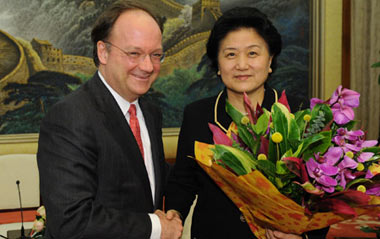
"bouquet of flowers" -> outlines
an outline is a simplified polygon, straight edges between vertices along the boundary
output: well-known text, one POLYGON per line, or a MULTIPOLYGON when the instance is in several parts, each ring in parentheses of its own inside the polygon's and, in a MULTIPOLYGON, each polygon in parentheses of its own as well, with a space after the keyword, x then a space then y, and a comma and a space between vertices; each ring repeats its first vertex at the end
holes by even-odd
POLYGON ((44 206, 42 206, 37 209, 37 211, 36 218, 33 224, 33 226, 30 234, 30 238, 37 239, 43 239, 46 226, 46 211, 44 206))
POLYGON ((215 125, 208 124, 213 134, 214 146, 195 141, 195 157, 199 164, 221 188, 243 213, 253 233, 259 238, 265 238, 265 228, 277 229, 284 232, 300 234, 304 232, 321 228, 375 210, 380 210, 380 147, 376 147, 377 140, 365 140, 365 133, 361 130, 352 130, 355 124, 353 108, 359 106, 359 93, 339 86, 330 99, 326 101, 314 98, 310 101, 310 109, 301 110, 292 114, 284 92, 279 100, 272 105, 271 112, 257 105, 255 111, 245 94, 244 102, 247 115, 243 115, 226 101, 226 110, 233 120, 226 134, 215 125))

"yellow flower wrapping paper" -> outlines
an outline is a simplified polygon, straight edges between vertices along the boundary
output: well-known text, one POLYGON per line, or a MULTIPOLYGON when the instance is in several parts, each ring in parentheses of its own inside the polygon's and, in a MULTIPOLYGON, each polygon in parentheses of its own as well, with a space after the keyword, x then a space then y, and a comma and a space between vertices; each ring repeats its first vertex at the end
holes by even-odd
MULTIPOLYGON (((195 157, 198 163, 242 212, 250 228, 256 237, 260 239, 265 239, 265 228, 269 228, 274 229, 288 233, 300 234, 307 231, 323 228, 344 220, 351 219, 351 216, 339 215, 332 212, 315 213, 310 216, 305 213, 305 209, 300 205, 280 193, 274 185, 260 172, 256 170, 246 175, 237 176, 228 170, 212 162, 213 153, 211 149, 215 146, 199 142, 195 142, 195 157)), ((357 215, 365 214, 376 210, 380 212, 380 206, 373 208, 355 208, 357 215)), ((380 204, 380 197, 371 197, 370 205, 380 204)))

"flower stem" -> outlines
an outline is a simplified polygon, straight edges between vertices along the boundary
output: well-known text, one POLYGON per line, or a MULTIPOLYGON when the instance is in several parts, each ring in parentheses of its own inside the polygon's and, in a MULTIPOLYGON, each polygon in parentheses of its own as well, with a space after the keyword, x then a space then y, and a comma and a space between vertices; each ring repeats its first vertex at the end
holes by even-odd
POLYGON ((277 161, 281 160, 280 159, 279 145, 280 144, 276 143, 277 151, 277 161))

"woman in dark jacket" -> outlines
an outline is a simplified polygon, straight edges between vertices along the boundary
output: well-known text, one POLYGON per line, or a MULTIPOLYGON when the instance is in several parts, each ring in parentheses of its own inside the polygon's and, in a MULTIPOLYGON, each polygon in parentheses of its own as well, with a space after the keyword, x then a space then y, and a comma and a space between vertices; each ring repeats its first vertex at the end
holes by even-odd
MULTIPOLYGON (((198 141, 213 144, 212 133, 208 127, 208 122, 219 126, 223 130, 227 130, 232 120, 227 114, 225 108, 226 98, 240 112, 245 113, 243 102, 243 93, 246 92, 253 106, 257 104, 269 110, 276 99, 277 91, 266 86, 267 77, 275 70, 277 57, 281 51, 282 42, 280 34, 265 15, 255 8, 235 8, 228 11, 218 19, 213 28, 207 44, 207 55, 224 84, 226 88, 219 95, 192 103, 185 108, 184 117, 180 132, 175 166, 170 178, 166 198, 166 209, 174 209, 185 219, 196 195, 198 196, 192 219, 191 237, 199 239, 224 238, 254 238, 254 236, 240 211, 207 174, 197 164, 193 158, 194 154, 194 142, 198 141)), ((288 234, 267 230, 267 238, 324 238, 328 229, 318 230, 302 235, 288 234)), ((292 112, 299 110, 303 102, 295 97, 288 96, 288 101, 291 107, 292 112)))

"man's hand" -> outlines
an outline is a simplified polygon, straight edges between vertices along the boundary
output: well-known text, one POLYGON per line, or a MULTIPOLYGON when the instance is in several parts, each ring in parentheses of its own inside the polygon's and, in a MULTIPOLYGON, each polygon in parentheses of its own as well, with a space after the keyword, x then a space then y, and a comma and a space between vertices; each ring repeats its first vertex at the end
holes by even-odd
POLYGON ((167 210, 166 217, 169 220, 175 219, 178 220, 180 220, 181 224, 182 223, 182 219, 180 218, 182 218, 179 212, 175 210, 172 209, 168 211, 167 210))
POLYGON ((174 210, 169 210, 168 214, 166 215, 163 211, 159 210, 155 210, 155 214, 159 217, 161 225, 161 239, 171 239, 173 238, 178 239, 181 237, 183 229, 182 222, 178 214, 175 213, 174 210))
POLYGON ((275 231, 268 229, 266 229, 266 237, 269 239, 301 239, 303 238, 299 235, 293 234, 287 234, 279 231, 275 231))

